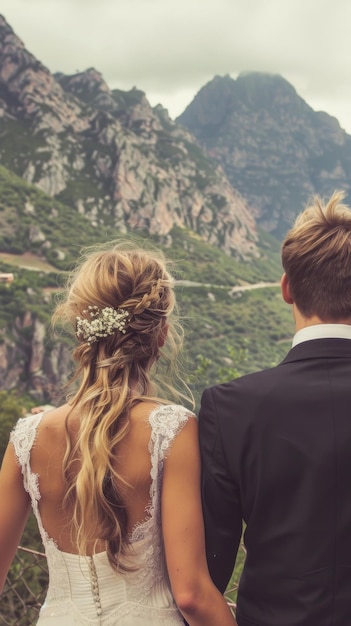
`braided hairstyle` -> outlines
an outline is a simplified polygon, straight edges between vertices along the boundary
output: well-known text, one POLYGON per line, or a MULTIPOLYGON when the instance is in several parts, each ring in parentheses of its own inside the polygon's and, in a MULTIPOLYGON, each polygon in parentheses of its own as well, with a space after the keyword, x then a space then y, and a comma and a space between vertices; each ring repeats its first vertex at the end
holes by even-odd
POLYGON ((73 353, 77 367, 71 382, 78 382, 78 388, 69 403, 79 414, 79 430, 74 442, 69 434, 66 420, 67 445, 64 460, 64 476, 68 486, 64 504, 73 510, 74 535, 79 553, 85 554, 89 543, 104 540, 110 564, 116 569, 123 569, 120 556, 126 553, 128 542, 128 520, 122 497, 124 481, 116 469, 116 448, 128 432, 130 410, 136 402, 155 395, 160 392, 155 383, 155 367, 166 339, 174 362, 182 344, 182 334, 171 316, 175 307, 173 280, 166 267, 162 254, 124 245, 116 245, 111 249, 91 252, 75 271, 68 282, 65 298, 56 308, 53 319, 54 323, 59 320, 69 323, 76 331, 76 320, 86 318, 92 306, 99 311, 106 307, 121 308, 129 314, 123 333, 118 329, 92 343, 80 337, 73 353))

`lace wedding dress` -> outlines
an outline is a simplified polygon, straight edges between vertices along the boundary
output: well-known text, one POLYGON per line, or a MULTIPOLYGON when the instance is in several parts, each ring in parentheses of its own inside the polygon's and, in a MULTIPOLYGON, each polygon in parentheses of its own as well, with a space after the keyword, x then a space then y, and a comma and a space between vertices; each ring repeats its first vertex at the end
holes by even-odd
POLYGON ((145 521, 134 528, 131 537, 132 561, 133 571, 118 574, 111 568, 105 552, 88 557, 62 552, 48 535, 42 524, 39 509, 40 493, 39 489, 40 477, 31 470, 30 453, 35 441, 37 428, 42 418, 43 413, 19 419, 10 436, 23 474, 24 486, 30 497, 46 553, 49 572, 49 586, 45 602, 39 616, 38 626, 178 626, 183 625, 183 620, 172 597, 166 568, 161 529, 160 504, 163 464, 172 442, 191 414, 184 408, 178 405, 166 405, 154 409, 149 416, 151 435, 149 446, 151 461, 151 478, 150 499, 145 521))

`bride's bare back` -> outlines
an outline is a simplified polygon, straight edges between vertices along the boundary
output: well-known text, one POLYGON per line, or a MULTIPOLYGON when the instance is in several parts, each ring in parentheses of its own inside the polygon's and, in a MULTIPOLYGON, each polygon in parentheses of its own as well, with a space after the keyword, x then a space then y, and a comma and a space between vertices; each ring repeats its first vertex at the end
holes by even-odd
MULTIPOLYGON (((66 448, 66 433, 65 422, 71 408, 67 404, 45 414, 39 426, 35 445, 31 454, 31 469, 39 476, 41 497, 39 507, 44 528, 60 549, 66 552, 77 553, 77 547, 72 539, 72 511, 64 509, 63 505, 66 489, 63 473, 63 461, 66 448)), ((129 534, 136 525, 144 521, 150 500, 150 477, 151 465, 148 447, 151 433, 147 416, 159 405, 151 402, 139 402, 131 411, 129 418, 129 431, 116 450, 116 469, 125 483, 123 487, 123 499, 127 512, 129 534)), ((68 417, 68 429, 72 444, 76 441, 80 416, 73 412, 68 417)), ((88 553, 103 551, 106 546, 101 542, 90 546, 88 553)), ((92 530, 94 530, 94 524, 92 519, 92 530)))

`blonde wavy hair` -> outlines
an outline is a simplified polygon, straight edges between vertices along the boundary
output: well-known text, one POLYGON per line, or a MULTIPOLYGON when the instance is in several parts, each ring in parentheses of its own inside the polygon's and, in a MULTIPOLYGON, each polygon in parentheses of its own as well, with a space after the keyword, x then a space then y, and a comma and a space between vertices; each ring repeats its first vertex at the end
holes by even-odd
POLYGON ((162 350, 163 360, 163 391, 167 387, 167 397, 172 391, 172 399, 192 395, 186 386, 183 393, 175 393, 175 387, 168 384, 170 375, 176 376, 177 356, 182 345, 183 333, 174 315, 175 307, 174 282, 166 266, 166 261, 161 253, 118 243, 109 249, 90 251, 70 277, 64 298, 54 312, 53 323, 68 322, 75 332, 77 317, 86 318, 92 305, 100 310, 105 307, 122 308, 129 313, 125 333, 117 331, 92 343, 80 339, 73 352, 77 367, 70 383, 78 382, 78 389, 70 400, 71 408, 79 412, 80 422, 78 435, 72 443, 66 420, 67 445, 63 468, 67 489, 64 505, 73 510, 73 524, 75 540, 80 554, 85 554, 89 543, 104 541, 110 563, 116 570, 122 567, 120 557, 126 553, 128 544, 128 519, 122 496, 124 480, 116 470, 116 448, 128 432, 130 410, 138 401, 161 395, 162 385, 157 380, 155 369, 162 350), (95 520, 95 531, 91 529, 91 520, 95 520))

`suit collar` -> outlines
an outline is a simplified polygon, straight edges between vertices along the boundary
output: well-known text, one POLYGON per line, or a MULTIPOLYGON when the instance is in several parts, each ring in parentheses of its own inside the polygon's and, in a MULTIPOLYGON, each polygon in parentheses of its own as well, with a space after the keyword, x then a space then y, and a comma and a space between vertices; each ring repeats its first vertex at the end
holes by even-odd
POLYGON ((328 323, 323 323, 305 327, 297 331, 293 339, 292 347, 306 341, 317 339, 334 338, 347 339, 351 339, 351 325, 347 324, 335 323, 332 324, 328 323))
POLYGON ((319 358, 347 358, 351 359, 351 340, 342 338, 324 338, 320 339, 314 339, 300 343, 291 349, 281 363, 281 365, 294 361, 319 358))

